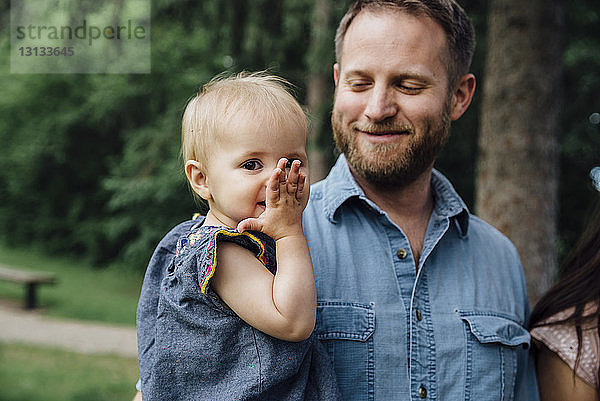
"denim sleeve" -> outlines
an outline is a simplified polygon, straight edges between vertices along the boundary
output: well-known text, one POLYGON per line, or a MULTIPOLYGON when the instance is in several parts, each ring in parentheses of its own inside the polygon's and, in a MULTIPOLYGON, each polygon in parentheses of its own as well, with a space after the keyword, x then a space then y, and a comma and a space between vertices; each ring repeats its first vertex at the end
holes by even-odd
MULTIPOLYGON (((514 399, 516 401, 539 401, 539 393, 536 372, 535 360, 531 351, 533 348, 533 339, 532 337, 529 349, 520 349, 518 357, 518 365, 517 374, 515 382, 514 399)), ((522 302, 524 308, 525 324, 529 321, 530 315, 530 308, 527 295, 524 291, 522 302)), ((520 272, 522 275, 522 282, 525 283, 524 271, 519 261, 520 272)), ((522 287, 526 287, 524 283, 522 287)))
POLYGON ((515 401, 539 401, 539 395, 535 367, 535 362, 532 353, 527 350, 522 350, 519 355, 519 359, 514 398, 515 401))
MULTIPOLYGON (((514 401, 539 401, 539 393, 536 372, 535 360, 531 351, 533 347, 533 337, 531 341, 529 348, 519 350, 518 359, 517 372, 514 390, 514 401)), ((525 317, 524 321, 526 325, 530 317, 530 308, 528 299, 525 288, 525 282, 524 271, 517 253, 516 257, 518 261, 519 271, 523 288, 522 303, 525 317)))

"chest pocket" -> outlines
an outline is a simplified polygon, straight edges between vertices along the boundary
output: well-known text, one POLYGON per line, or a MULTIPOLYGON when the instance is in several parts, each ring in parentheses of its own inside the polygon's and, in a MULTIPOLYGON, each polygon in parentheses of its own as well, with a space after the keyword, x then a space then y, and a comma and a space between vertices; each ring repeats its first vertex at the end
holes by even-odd
POLYGON ((374 358, 373 335, 375 328, 375 314, 372 305, 330 300, 317 302, 317 314, 316 331, 317 337, 324 345, 331 357, 338 380, 338 384, 344 400, 350 400, 359 395, 369 395, 369 399, 373 399, 374 387, 374 358))
POLYGON ((530 336, 527 330, 517 322, 503 316, 492 314, 463 311, 459 311, 459 316, 464 321, 466 336, 466 367, 465 400, 496 400, 509 401, 513 399, 517 367, 518 353, 530 347, 530 336))

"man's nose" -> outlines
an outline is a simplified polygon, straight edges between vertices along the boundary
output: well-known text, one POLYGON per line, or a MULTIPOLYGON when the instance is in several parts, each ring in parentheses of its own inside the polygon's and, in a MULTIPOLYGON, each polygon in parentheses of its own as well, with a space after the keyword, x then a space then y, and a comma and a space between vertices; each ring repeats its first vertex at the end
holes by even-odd
POLYGON ((373 121, 382 121, 395 115, 398 110, 398 106, 395 100, 393 92, 391 88, 388 88, 382 85, 378 86, 376 85, 371 92, 369 99, 364 112, 366 117, 373 121))

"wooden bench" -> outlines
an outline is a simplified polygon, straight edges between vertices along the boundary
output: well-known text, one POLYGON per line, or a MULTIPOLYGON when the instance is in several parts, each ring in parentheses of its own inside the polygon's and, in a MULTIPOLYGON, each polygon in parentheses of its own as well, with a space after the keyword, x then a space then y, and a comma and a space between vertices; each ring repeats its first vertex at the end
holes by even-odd
POLYGON ((38 285, 43 284, 55 284, 57 281, 55 275, 51 273, 14 269, 6 266, 0 265, 0 280, 11 282, 20 283, 25 285, 25 292, 24 305, 25 309, 34 309, 36 306, 36 290, 38 285))

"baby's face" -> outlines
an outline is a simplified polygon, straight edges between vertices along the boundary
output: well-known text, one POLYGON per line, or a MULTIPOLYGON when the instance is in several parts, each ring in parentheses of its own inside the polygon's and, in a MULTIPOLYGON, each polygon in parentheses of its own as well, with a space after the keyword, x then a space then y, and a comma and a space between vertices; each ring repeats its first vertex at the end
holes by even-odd
POLYGON ((212 214, 229 227, 235 228, 238 222, 249 217, 257 217, 265 210, 266 184, 280 158, 299 159, 302 163, 302 171, 308 176, 308 163, 305 146, 306 142, 306 129, 290 120, 284 120, 275 124, 271 124, 258 118, 241 118, 229 125, 227 133, 218 138, 209 158, 206 175, 210 196, 209 203, 212 214))

